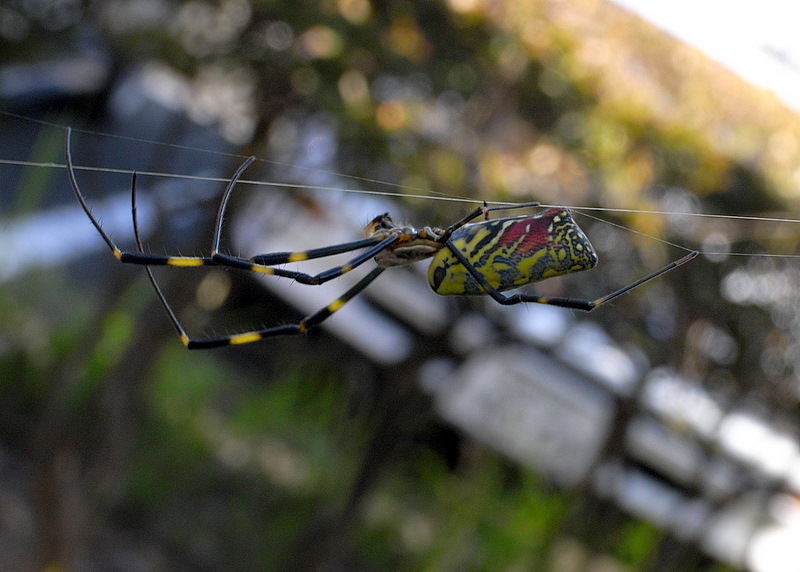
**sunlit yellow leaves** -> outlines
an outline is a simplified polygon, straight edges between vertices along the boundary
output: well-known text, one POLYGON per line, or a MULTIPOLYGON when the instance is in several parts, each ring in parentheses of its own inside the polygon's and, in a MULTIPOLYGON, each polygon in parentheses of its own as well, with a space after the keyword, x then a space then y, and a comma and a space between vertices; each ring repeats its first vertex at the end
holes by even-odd
MULTIPOLYGON (((718 181, 731 161, 752 164, 763 170, 782 196, 800 197, 800 128, 793 113, 775 97, 764 93, 704 56, 696 49, 682 44, 628 12, 596 0, 570 0, 564 3, 541 0, 509 0, 497 5, 492 17, 502 29, 515 33, 532 58, 546 64, 538 86, 548 95, 559 97, 558 82, 549 82, 554 69, 574 88, 595 98, 598 103, 591 126, 584 131, 591 138, 585 141, 587 153, 611 178, 604 183, 608 186, 622 185, 636 193, 638 183, 649 179, 638 158, 632 161, 627 156, 638 151, 638 134, 616 137, 626 131, 625 125, 652 125, 656 131, 693 133, 687 142, 686 153, 700 155, 691 165, 679 165, 679 171, 690 177, 679 180, 694 190, 718 181), (729 162, 709 160, 714 153, 726 157, 729 162)), ((656 179, 666 175, 654 171, 656 179)))
POLYGON ((337 1, 339 12, 348 20, 354 24, 361 24, 365 23, 372 13, 370 4, 368 0, 339 0, 337 1))
POLYGON ((486 9, 487 0, 448 0, 448 4, 454 11, 462 13, 476 13, 481 12, 486 9))
POLYGON ((209 273, 203 278, 198 287, 195 298, 196 303, 205 311, 212 311, 221 307, 227 299, 231 289, 231 279, 228 273, 218 271, 209 273))
POLYGON ((511 81, 516 80, 521 76, 529 61, 529 56, 528 52, 523 45, 516 41, 505 36, 499 36, 490 43, 491 51, 496 60, 499 69, 506 79, 511 81))
POLYGON ((363 73, 354 69, 350 69, 340 76, 338 83, 339 92, 342 98, 352 112, 359 117, 364 117, 369 113, 371 98, 367 79, 363 73))
POLYGON ((375 118, 378 125, 385 130, 390 131, 397 130, 407 125, 408 117, 406 108, 402 102, 398 101, 389 101, 380 104, 377 108, 375 118))
POLYGON ((395 52, 414 62, 419 63, 426 59, 432 53, 432 48, 430 44, 424 36, 417 22, 410 18, 406 17, 402 17, 393 23, 390 29, 388 39, 389 47, 395 52))
POLYGON ((342 38, 336 31, 329 27, 324 25, 316 25, 309 28, 300 36, 299 41, 301 47, 306 54, 311 58, 330 59, 337 57, 342 51, 344 43, 342 38))
POLYGON ((547 176, 552 175, 559 170, 561 163, 561 151, 554 145, 547 143, 540 143, 531 148, 527 155, 528 163, 530 169, 533 174, 539 176, 547 176))

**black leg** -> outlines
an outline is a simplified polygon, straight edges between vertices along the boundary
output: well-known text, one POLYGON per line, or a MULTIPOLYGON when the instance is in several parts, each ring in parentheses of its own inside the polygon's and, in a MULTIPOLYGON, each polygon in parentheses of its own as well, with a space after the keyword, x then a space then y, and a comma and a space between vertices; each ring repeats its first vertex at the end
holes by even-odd
POLYGON ((493 287, 487 280, 449 239, 445 244, 460 262, 482 287, 486 293, 499 303, 505 305, 512 305, 522 303, 534 303, 547 304, 562 307, 590 311, 600 305, 626 293, 634 288, 659 276, 695 258, 700 252, 693 251, 679 259, 618 290, 594 300, 585 300, 569 298, 551 297, 542 297, 525 294, 515 294, 511 296, 506 296, 493 287))
MULTIPOLYGON (((227 336, 195 339, 189 337, 167 301, 154 276, 150 267, 145 265, 145 270, 159 300, 167 313, 170 320, 184 345, 189 349, 207 349, 217 347, 255 342, 263 339, 285 335, 299 335, 320 324, 362 291, 385 270, 379 267, 374 269, 346 292, 327 306, 304 318, 296 324, 288 324, 227 336)), ((139 232, 136 204, 135 179, 134 174, 132 192, 132 207, 133 229, 137 248, 141 253, 142 247, 139 232)))
POLYGON ((353 298, 360 293, 383 272, 383 268, 377 267, 341 296, 325 307, 312 314, 305 317, 296 324, 287 324, 243 333, 234 335, 215 338, 191 339, 186 336, 178 322, 173 322, 180 334, 182 340, 189 349, 205 349, 230 345, 250 343, 273 337, 288 335, 297 335, 302 334, 319 325, 353 298))
POLYGON ((377 239, 366 239, 303 252, 260 255, 259 259, 279 260, 271 264, 279 264, 285 262, 299 261, 351 251, 372 243, 372 247, 345 263, 314 275, 310 275, 302 272, 269 266, 253 262, 254 259, 247 259, 215 253, 212 261, 217 264, 264 274, 286 277, 308 285, 318 285, 345 274, 369 260, 398 241, 398 237, 392 236, 383 240, 377 239))
MULTIPOLYGON (((294 279, 304 284, 317 285, 337 277, 359 266, 394 243, 397 239, 392 237, 382 240, 378 237, 364 239, 303 252, 267 254, 247 259, 219 253, 224 214, 233 189, 246 168, 254 161, 254 157, 248 158, 238 169, 227 185, 217 213, 211 256, 165 256, 146 254, 142 250, 141 245, 137 245, 137 252, 129 252, 119 249, 91 212, 79 187, 75 175, 71 156, 70 139, 71 132, 68 128, 65 148, 68 176, 73 190, 85 213, 116 258, 122 262, 141 265, 186 267, 207 266, 224 266, 294 279), (273 268, 267 265, 318 258, 352 251, 367 247, 371 248, 342 265, 327 270, 315 275, 279 268, 273 268)), ((135 177, 132 191, 135 193, 135 177)))
POLYGON ((136 252, 127 252, 119 249, 91 212, 76 180, 71 156, 70 143, 71 132, 68 128, 66 140, 66 159, 68 175, 73 191, 88 218, 116 258, 122 262, 143 265, 156 294, 184 345, 190 349, 209 348, 248 343, 276 336, 301 334, 320 324, 362 291, 384 271, 382 267, 375 268, 341 296, 320 310, 307 316, 295 324, 287 324, 228 336, 196 339, 189 337, 166 299, 151 270, 150 265, 187 267, 194 266, 224 266, 291 278, 306 284, 320 284, 338 277, 369 260, 398 241, 398 237, 381 238, 373 237, 302 252, 265 254, 248 259, 219 254, 224 213, 233 188, 245 169, 253 162, 254 158, 250 158, 241 165, 228 184, 217 212, 211 257, 179 257, 150 255, 144 253, 140 235, 136 202, 136 173, 132 176, 131 209, 136 252), (306 260, 350 252, 363 248, 368 249, 345 263, 314 275, 271 267, 266 265, 306 260))
POLYGON ((459 221, 451 225, 446 229, 438 240, 438 242, 447 242, 453 233, 460 228, 482 215, 488 218, 488 214, 495 211, 508 210, 523 208, 532 208, 540 206, 540 203, 536 202, 523 203, 510 205, 500 205, 489 207, 485 201, 483 206, 478 207, 469 213, 459 221))

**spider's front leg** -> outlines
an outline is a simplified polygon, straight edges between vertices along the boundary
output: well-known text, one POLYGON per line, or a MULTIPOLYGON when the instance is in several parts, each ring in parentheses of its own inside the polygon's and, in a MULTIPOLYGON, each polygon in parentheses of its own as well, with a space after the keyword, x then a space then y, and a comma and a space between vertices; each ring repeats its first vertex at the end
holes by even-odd
POLYGON ((483 205, 476 208, 460 220, 446 228, 438 240, 438 242, 444 243, 448 241, 453 233, 460 228, 481 216, 488 218, 489 212, 526 208, 533 208, 541 206, 539 202, 533 202, 505 205, 498 205, 489 207, 485 200, 483 205))

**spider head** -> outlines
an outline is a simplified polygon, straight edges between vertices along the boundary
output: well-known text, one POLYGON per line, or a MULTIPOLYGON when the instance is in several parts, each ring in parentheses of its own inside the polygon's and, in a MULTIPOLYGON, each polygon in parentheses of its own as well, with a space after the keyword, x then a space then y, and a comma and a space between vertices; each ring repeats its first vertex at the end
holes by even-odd
POLYGON ((364 238, 369 237, 381 231, 392 229, 398 227, 388 212, 387 212, 377 216, 365 226, 363 232, 364 238))

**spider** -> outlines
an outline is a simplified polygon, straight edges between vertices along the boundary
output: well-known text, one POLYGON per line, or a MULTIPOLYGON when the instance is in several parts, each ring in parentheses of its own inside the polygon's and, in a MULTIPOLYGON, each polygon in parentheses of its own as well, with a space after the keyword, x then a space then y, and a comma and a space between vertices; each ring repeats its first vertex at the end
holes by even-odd
POLYGON ((302 334, 319 325, 361 292, 388 268, 408 265, 431 258, 427 279, 433 290, 440 295, 487 295, 502 305, 536 303, 589 311, 689 261, 699 254, 693 251, 632 283, 595 300, 540 296, 522 293, 506 296, 504 291, 555 276, 591 269, 597 264, 597 255, 587 237, 574 221, 567 207, 552 208, 536 214, 489 220, 490 212, 539 207, 537 202, 508 205, 488 206, 485 202, 458 221, 444 229, 427 226, 421 229, 397 224, 388 213, 378 215, 364 227, 363 238, 349 242, 298 252, 280 252, 257 255, 248 259, 220 253, 223 216, 232 191, 244 171, 256 159, 250 156, 237 170, 227 185, 217 211, 211 252, 209 256, 161 256, 144 253, 140 239, 136 209, 136 173, 132 178, 132 215, 137 252, 122 251, 118 248, 91 212, 76 180, 70 150, 70 132, 68 128, 65 153, 70 184, 84 212, 119 262, 143 265, 158 297, 185 346, 191 350, 249 343, 277 336, 302 334), (292 324, 285 324, 228 336, 190 339, 157 283, 149 266, 174 266, 178 267, 223 266, 292 279, 306 285, 318 285, 337 278, 373 258, 378 265, 332 303, 292 324), (314 275, 274 266, 363 250, 345 263, 314 275))

